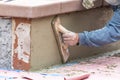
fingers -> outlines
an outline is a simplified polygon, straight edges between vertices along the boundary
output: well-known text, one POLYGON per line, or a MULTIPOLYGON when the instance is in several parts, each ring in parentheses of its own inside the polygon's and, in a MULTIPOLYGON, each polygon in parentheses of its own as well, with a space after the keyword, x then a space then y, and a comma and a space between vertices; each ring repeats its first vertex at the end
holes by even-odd
POLYGON ((66 45, 71 46, 73 46, 77 44, 78 42, 78 35, 77 34, 73 32, 68 32, 70 33, 66 33, 62 35, 63 39, 63 41, 66 45))
POLYGON ((74 46, 75 45, 73 41, 64 41, 65 44, 69 46, 74 46))
POLYGON ((73 41, 75 39, 73 37, 69 36, 65 36, 64 38, 63 36, 63 41, 73 41))
POLYGON ((68 37, 69 38, 63 38, 64 41, 73 41, 73 39, 68 37))
POLYGON ((64 35, 63 33, 63 38, 65 38, 72 37, 71 33, 65 33, 64 35))
POLYGON ((75 33, 70 32, 68 33, 63 34, 63 36, 62 36, 64 41, 67 41, 74 40, 76 36, 75 33))
POLYGON ((63 39, 63 41, 66 45, 70 46, 71 44, 72 39, 70 35, 67 33, 62 35, 63 39))

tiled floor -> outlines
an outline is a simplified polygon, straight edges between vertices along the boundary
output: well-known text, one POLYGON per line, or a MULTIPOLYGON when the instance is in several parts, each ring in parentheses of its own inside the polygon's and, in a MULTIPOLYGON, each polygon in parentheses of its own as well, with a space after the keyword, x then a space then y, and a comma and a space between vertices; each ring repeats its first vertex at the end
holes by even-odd
POLYGON ((120 50, 116 51, 115 51, 108 53, 106 53, 102 55, 99 55, 85 59, 81 59, 73 61, 70 62, 63 65, 54 66, 48 69, 45 69, 39 72, 46 73, 54 73, 61 74, 68 77, 71 76, 82 75, 80 74, 90 73, 90 77, 87 79, 85 80, 120 80, 120 52, 119 54, 120 50))
MULTIPOLYGON (((75 60, 65 64, 51 67, 51 68, 46 69, 36 72, 28 72, 18 71, 14 71, 4 70, 0 69, 0 80, 64 80, 64 77, 69 78, 69 77, 78 76, 88 73, 90 74, 90 77, 85 80, 120 80, 120 50, 116 51, 115 51, 108 53, 106 53, 102 55, 99 55, 92 57, 84 59, 75 60)), ((71 79, 69 80, 73 80, 75 79, 71 79)))
POLYGON ((0 80, 64 80, 64 77, 62 76, 54 75, 46 74, 42 74, 30 72, 16 71, 17 70, 13 71, 14 70, 10 71, 12 70, 6 70, 0 69, 0 80))

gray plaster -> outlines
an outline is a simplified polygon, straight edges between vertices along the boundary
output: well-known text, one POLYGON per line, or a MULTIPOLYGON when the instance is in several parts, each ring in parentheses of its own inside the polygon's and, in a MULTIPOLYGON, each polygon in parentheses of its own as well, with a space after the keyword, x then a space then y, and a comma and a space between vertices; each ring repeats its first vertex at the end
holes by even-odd
POLYGON ((7 69, 11 69, 11 60, 12 46, 12 20, 10 19, 6 19, 0 18, 0 68, 7 69))

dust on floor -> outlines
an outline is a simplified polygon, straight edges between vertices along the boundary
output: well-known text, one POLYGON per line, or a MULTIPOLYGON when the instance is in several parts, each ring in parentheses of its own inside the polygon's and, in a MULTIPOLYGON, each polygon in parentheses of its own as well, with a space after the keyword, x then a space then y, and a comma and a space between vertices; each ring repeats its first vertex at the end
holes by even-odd
POLYGON ((87 73, 90 73, 90 77, 87 79, 85 80, 120 80, 120 61, 119 63, 120 59, 120 50, 115 51, 111 52, 110 52, 103 54, 95 56, 89 58, 76 60, 68 62, 68 63, 61 65, 54 66, 47 69, 41 70, 40 73, 46 73, 50 74, 52 73, 59 74, 63 75, 67 77, 75 76, 87 73))

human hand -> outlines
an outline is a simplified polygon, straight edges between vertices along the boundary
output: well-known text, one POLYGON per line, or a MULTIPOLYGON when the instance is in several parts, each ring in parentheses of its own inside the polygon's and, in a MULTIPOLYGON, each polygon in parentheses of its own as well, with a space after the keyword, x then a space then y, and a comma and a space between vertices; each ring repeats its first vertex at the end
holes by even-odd
POLYGON ((93 7, 94 5, 94 1, 96 0, 83 0, 82 5, 87 9, 89 9, 93 7))
POLYGON ((79 37, 78 33, 75 33, 70 31, 66 33, 65 33, 62 35, 63 39, 63 41, 66 45, 71 46, 72 46, 76 45, 79 41, 79 37))

